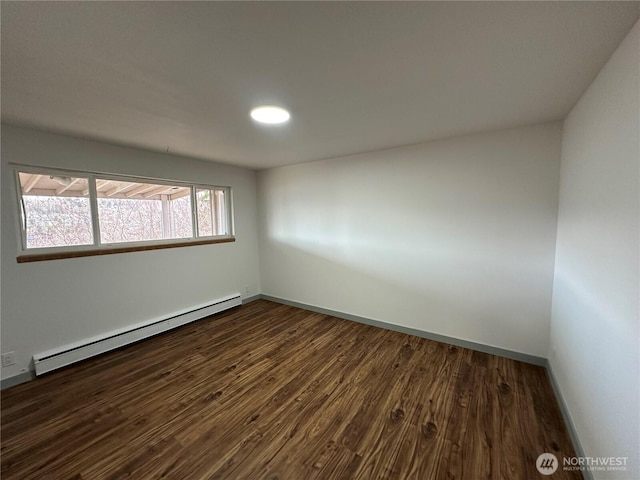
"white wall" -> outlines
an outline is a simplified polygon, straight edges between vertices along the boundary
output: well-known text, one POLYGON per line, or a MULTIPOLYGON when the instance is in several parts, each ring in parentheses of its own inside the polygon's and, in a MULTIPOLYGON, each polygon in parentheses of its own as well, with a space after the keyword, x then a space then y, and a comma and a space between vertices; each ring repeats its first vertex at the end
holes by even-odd
POLYGON ((547 355, 557 215, 557 197, 561 136, 561 124, 554 123, 457 138, 373 153, 261 171, 258 178, 262 293, 395 324, 543 357, 547 355))
POLYGON ((640 426, 639 315, 639 239, 640 89, 640 22, 631 31, 565 120, 563 135, 557 248, 552 317, 550 363, 570 411, 586 456, 627 456, 633 459, 635 471, 622 473, 596 473, 595 478, 640 478, 639 445, 640 426))
POLYGON ((2 125, 2 280, 1 289, 2 337, 1 344, 2 352, 16 351, 17 366, 2 369, 2 378, 8 378, 26 370, 33 354, 129 325, 159 317, 236 292, 244 292, 244 286, 248 285, 252 294, 260 293, 256 206, 256 175, 254 171, 208 162, 88 141, 2 125), (235 212, 236 242, 230 243, 20 264, 15 261, 18 251, 18 215, 12 171, 8 166, 8 162, 124 174, 128 174, 232 186, 235 212))

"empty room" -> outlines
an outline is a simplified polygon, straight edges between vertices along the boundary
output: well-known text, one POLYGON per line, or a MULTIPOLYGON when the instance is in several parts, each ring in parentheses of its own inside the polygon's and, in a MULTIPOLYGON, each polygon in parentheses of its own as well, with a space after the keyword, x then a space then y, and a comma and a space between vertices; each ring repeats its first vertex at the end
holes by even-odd
POLYGON ((1 21, 1 471, 2 480, 204 479, 627 480, 640 480, 640 1, 508 2, 57 2, 1 1, 1 21))

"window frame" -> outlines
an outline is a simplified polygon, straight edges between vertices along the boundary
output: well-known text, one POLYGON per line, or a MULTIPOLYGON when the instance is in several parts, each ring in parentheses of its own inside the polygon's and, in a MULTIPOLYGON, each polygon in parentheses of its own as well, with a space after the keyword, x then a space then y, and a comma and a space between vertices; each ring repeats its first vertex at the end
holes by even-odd
POLYGON ((19 263, 44 260, 127 252, 231 242, 235 241, 235 228, 233 202, 233 189, 229 186, 221 186, 161 178, 96 172, 18 164, 10 164, 13 170, 14 184, 17 206, 17 229, 19 253, 17 260, 19 263), (160 185, 188 187, 190 191, 192 228, 192 237, 182 238, 106 243, 101 242, 98 203, 97 180, 106 180, 139 183, 151 183, 160 185), (87 178, 88 182, 90 211, 93 237, 93 244, 47 247, 27 248, 26 216, 19 173, 46 175, 58 175, 87 178), (213 190, 223 190, 225 195, 225 210, 228 234, 203 236, 199 236, 195 194, 198 189, 213 190))

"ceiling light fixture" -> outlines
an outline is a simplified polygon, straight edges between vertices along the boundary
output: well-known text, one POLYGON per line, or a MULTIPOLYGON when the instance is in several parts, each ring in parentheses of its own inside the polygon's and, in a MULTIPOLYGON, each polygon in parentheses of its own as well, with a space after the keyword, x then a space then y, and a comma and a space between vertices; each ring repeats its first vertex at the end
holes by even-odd
POLYGON ((269 105, 255 107, 250 113, 251 117, 258 122, 268 124, 278 124, 287 122, 289 120, 290 116, 289 112, 281 107, 269 105))

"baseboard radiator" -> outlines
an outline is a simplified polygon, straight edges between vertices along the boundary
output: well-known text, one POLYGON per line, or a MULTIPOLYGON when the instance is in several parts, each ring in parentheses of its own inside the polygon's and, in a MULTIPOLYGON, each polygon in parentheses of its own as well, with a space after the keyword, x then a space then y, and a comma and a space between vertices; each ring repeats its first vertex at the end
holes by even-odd
POLYGON ((168 317, 138 324, 122 329, 116 330, 106 334, 35 355, 33 359, 36 375, 40 375, 109 351, 144 339, 203 318, 242 304, 242 296, 238 293, 216 300, 215 302, 195 307, 187 311, 179 312, 168 317))

